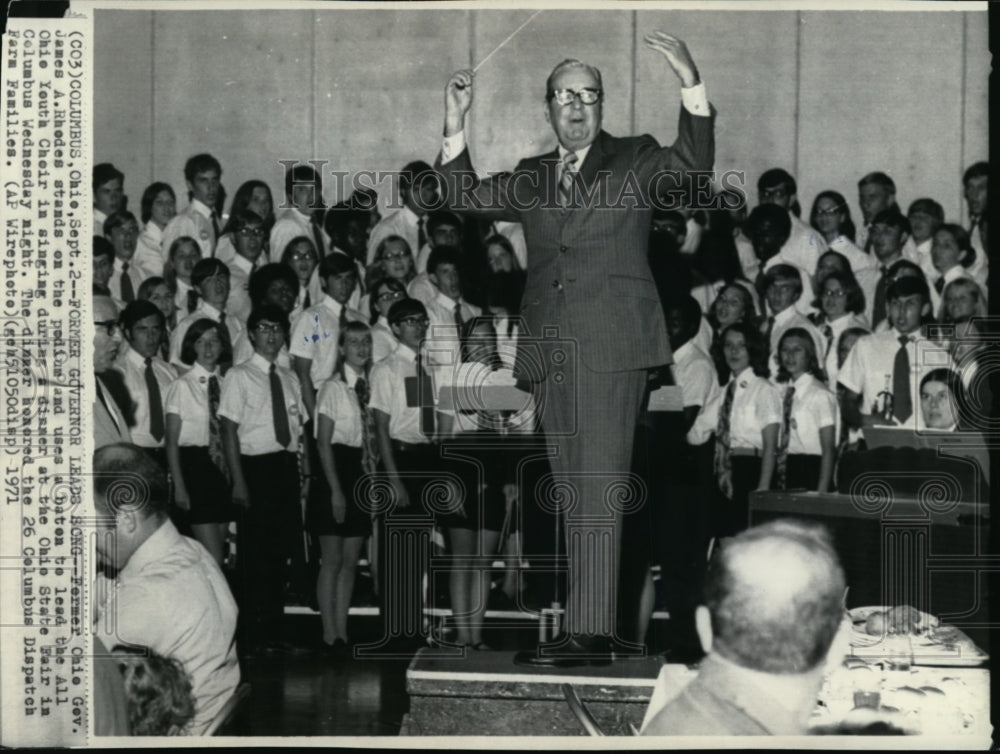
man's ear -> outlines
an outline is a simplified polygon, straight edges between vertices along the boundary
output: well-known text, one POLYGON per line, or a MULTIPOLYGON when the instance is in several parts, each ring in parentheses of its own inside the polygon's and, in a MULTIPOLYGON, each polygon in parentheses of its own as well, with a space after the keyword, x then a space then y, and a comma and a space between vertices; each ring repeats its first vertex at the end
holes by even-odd
POLYGON ((695 614, 695 625, 697 634, 703 651, 708 655, 711 651, 714 637, 711 626, 711 618, 707 607, 703 605, 699 605, 696 609, 695 614))
POLYGON ((122 507, 116 514, 116 528, 122 532, 128 534, 133 534, 139 526, 139 519, 135 510, 131 508, 126 508, 122 507))
POLYGON ((549 105, 549 101, 545 101, 543 105, 545 119, 546 123, 551 124, 551 117, 549 105))
POLYGON ((440 285, 438 277, 435 273, 428 272, 428 278, 433 284, 436 288, 440 288, 440 285))
POLYGON ((931 315, 931 302, 926 300, 921 308, 921 318, 925 319, 931 315))

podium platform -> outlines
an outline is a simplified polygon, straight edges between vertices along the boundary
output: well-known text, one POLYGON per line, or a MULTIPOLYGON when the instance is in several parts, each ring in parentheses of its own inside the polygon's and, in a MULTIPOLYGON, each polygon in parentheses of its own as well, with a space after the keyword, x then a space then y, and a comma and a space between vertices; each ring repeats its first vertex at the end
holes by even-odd
POLYGON ((514 651, 466 651, 464 657, 446 658, 432 657, 427 650, 420 649, 407 670, 406 685, 410 700, 410 712, 404 718, 400 735, 420 736, 426 735, 557 736, 586 735, 562 695, 561 684, 570 683, 607 735, 630 735, 628 723, 640 727, 662 663, 658 656, 618 660, 607 666, 560 669, 540 669, 514 665, 514 651))

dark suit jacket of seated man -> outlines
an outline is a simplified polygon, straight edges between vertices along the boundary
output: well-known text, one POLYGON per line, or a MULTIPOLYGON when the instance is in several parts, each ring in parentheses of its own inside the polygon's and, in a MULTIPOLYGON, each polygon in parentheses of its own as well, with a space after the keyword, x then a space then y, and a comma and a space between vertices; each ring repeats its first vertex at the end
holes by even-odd
MULTIPOLYGON (((476 180, 464 137, 465 117, 472 100, 472 71, 457 71, 446 88, 445 139, 437 167, 444 179, 451 208, 523 224, 528 248, 527 282, 521 309, 530 337, 541 344, 519 343, 518 374, 535 382, 544 433, 553 450, 554 478, 575 488, 568 498, 577 502, 567 515, 574 532, 566 531, 571 572, 566 627, 571 637, 600 637, 599 646, 615 634, 615 597, 622 500, 616 500, 630 466, 634 427, 648 368, 670 363, 671 355, 661 305, 646 256, 652 214, 651 183, 665 171, 711 170, 714 159, 713 113, 684 42, 658 32, 646 38, 648 46, 664 55, 684 86, 677 141, 670 147, 662 147, 650 136, 617 138, 601 130, 603 92, 599 70, 578 61, 560 62, 548 79, 545 115, 560 142, 557 150, 521 161, 514 173, 476 180), (589 524, 572 520, 580 516, 600 519, 600 546, 585 555, 581 550, 589 524), (565 163, 575 184, 575 196, 568 203, 559 193, 565 163), (582 567, 594 574, 586 590, 573 587, 583 579, 582 567)), ((666 175, 658 184, 663 190, 681 185, 680 175, 666 175)))

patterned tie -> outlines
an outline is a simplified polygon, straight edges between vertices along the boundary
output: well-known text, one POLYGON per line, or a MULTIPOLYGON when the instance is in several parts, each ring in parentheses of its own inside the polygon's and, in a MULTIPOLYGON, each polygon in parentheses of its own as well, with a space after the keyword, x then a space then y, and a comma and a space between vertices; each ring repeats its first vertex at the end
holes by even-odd
POLYGON ((157 441, 162 441, 164 434, 164 419, 161 394, 152 365, 152 357, 146 357, 145 362, 144 378, 148 394, 150 418, 150 432, 157 441))
POLYGON ((135 291, 130 277, 128 273, 130 266, 130 262, 123 262, 121 278, 121 288, 122 300, 126 303, 130 303, 135 300, 135 291))
POLYGON ((313 236, 317 251, 318 259, 321 260, 325 257, 326 253, 325 245, 323 235, 323 231, 320 226, 318 218, 314 215, 313 215, 310 222, 312 229, 313 236))
POLYGON ((881 266, 881 275, 877 283, 875 291, 872 323, 873 327, 883 320, 886 316, 886 291, 888 284, 888 268, 885 266, 881 266))
POLYGON ((422 249, 426 245, 427 241, 425 230, 425 219, 422 215, 418 220, 418 251, 422 249))
POLYGON ((786 490, 787 458, 790 435, 790 426, 795 389, 794 385, 790 385, 784 394, 781 432, 776 459, 776 481, 778 489, 786 490))
POLYGON ((219 381, 215 375, 210 375, 208 382, 209 422, 209 437, 208 450, 211 461, 216 465, 226 478, 227 482, 231 480, 228 465, 226 461, 222 439, 218 410, 221 398, 221 391, 219 381))
POLYGON ((359 377, 356 382, 355 389, 362 415, 362 469, 369 474, 374 474, 377 468, 379 457, 376 441, 375 421, 373 411, 369 408, 370 392, 370 386, 365 378, 359 377))
POLYGON ((461 304, 456 302, 454 309, 454 320, 459 333, 461 334, 464 323, 461 311, 461 304))
POLYGON ((714 464, 714 471, 719 489, 728 499, 732 499, 732 471, 730 449, 730 435, 731 415, 736 387, 735 375, 727 387, 723 402, 720 410, 716 432, 714 464))
POLYGON ((416 357, 416 365, 421 411, 421 432, 430 439, 435 433, 435 420, 432 383, 429 375, 423 367, 421 355, 418 353, 416 357))
POLYGON ((576 165, 579 159, 577 154, 573 151, 568 151, 564 157, 561 166, 561 173, 558 191, 558 202, 561 207, 565 208, 570 206, 574 181, 574 176, 576 172, 576 165))
POLYGON ((276 365, 272 363, 269 370, 269 374, 272 408, 272 414, 276 440, 282 447, 287 448, 291 441, 291 435, 281 382, 276 370, 276 365))
POLYGON ((913 409, 911 387, 910 361, 907 346, 910 339, 906 334, 899 337, 900 347, 895 356, 893 371, 893 415, 901 424, 912 415, 913 409))

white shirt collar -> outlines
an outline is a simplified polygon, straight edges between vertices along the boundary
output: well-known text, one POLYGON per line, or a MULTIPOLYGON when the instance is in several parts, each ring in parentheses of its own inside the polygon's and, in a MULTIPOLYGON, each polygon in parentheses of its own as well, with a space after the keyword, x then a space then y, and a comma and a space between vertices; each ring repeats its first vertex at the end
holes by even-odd
POLYGON ((435 302, 450 312, 453 311, 456 305, 461 305, 464 303, 460 297, 457 301, 447 296, 439 290, 438 291, 435 302))
POLYGON ((245 272, 250 273, 255 269, 255 264, 237 252, 231 261, 231 265, 245 272))
POLYGON ((688 340, 677 349, 674 354, 675 363, 685 361, 695 355, 695 350, 697 347, 692 340, 688 340))
POLYGON ((773 315, 774 317, 774 323, 775 327, 793 318, 797 313, 794 304, 779 313, 773 315))
POLYGON ((415 213, 411 208, 404 204, 401 210, 406 218, 408 223, 416 227, 418 226, 421 216, 415 213))
POLYGON ((364 374, 357 372, 350 364, 344 363, 344 380, 348 387, 353 388, 356 384, 358 379, 364 376, 364 374))
MULTIPOLYGON (((580 149, 573 150, 577 156, 576 170, 579 171, 583 164, 594 142, 580 149)), ((562 144, 558 144, 558 150, 560 162, 564 160, 566 155, 570 150, 566 149, 562 144)))
POLYGON ((211 219, 213 212, 209 207, 196 198, 192 198, 190 205, 193 210, 198 213, 209 219, 211 219))
POLYGON ((801 389, 806 387, 810 384, 812 379, 814 379, 813 375, 808 372, 805 372, 794 381, 790 383, 791 386, 796 388, 797 392, 801 392, 801 389))
POLYGON ((220 310, 203 298, 199 298, 199 302, 196 311, 206 314, 210 318, 218 322, 221 318, 222 309, 220 310))
POLYGON ((411 362, 415 361, 417 354, 408 346, 401 341, 397 340, 397 345, 394 352, 398 357, 411 362))
POLYGON ((191 374, 206 382, 208 377, 213 376, 220 377, 220 371, 217 364, 214 371, 210 372, 196 361, 195 361, 190 371, 191 374))
POLYGON ((339 318, 341 311, 344 307, 332 297, 324 293, 324 294, 321 304, 339 318))
POLYGON ((748 366, 738 374, 731 378, 731 381, 734 381, 738 383, 738 387, 744 387, 748 379, 754 377, 752 366, 748 366))
POLYGON ((259 353, 255 351, 252 357, 247 361, 266 373, 269 372, 272 362, 269 361, 259 353))

